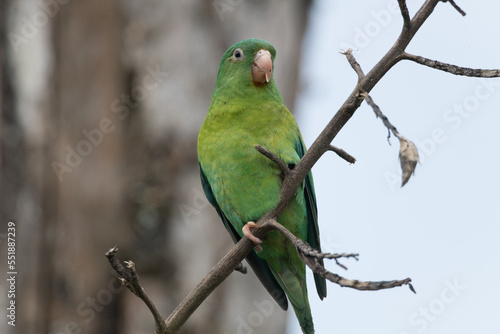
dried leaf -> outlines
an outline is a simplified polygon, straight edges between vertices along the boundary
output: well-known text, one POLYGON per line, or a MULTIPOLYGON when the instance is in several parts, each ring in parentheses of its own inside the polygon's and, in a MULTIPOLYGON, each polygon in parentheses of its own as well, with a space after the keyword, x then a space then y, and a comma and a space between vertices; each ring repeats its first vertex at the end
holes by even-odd
POLYGON ((418 150, 414 144, 414 143, 408 140, 402 136, 399 136, 400 144, 400 152, 399 156, 402 170, 402 187, 407 183, 411 176, 415 172, 416 165, 419 161, 418 150))

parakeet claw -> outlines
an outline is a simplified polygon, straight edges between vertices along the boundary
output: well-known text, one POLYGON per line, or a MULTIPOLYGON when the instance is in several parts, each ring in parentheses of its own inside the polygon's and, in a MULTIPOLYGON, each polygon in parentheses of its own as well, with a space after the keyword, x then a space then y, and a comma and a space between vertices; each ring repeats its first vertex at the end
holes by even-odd
POLYGON ((263 250, 261 246, 259 244, 263 242, 258 237, 254 236, 250 229, 254 227, 258 227, 258 226, 255 222, 251 221, 248 222, 248 223, 243 226, 242 231, 245 236, 250 240, 253 242, 254 242, 256 250, 259 252, 263 250))

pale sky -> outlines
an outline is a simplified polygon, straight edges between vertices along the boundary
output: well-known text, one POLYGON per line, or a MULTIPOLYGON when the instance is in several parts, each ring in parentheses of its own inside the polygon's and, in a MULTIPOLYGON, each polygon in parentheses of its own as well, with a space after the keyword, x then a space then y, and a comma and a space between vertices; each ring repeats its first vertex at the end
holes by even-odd
MULTIPOLYGON (((313 169, 319 210, 319 220, 323 250, 333 252, 360 252, 360 261, 344 260, 347 271, 328 262, 329 269, 347 278, 366 280, 387 280, 411 277, 417 294, 413 294, 407 287, 372 292, 341 288, 330 282, 327 299, 318 300, 310 272, 308 277, 310 301, 317 333, 388 333, 392 334, 497 333, 500 293, 497 282, 500 272, 500 178, 499 169, 500 79, 483 79, 460 77, 430 69, 408 61, 397 65, 379 82, 370 95, 399 131, 418 146, 422 163, 417 166, 416 174, 404 188, 400 188, 399 143, 393 136, 389 147, 386 129, 365 102, 332 143, 357 157, 357 164, 351 165, 332 154, 323 157, 313 169)), ((303 48, 301 91, 297 100, 295 113, 306 143, 310 145, 348 96, 356 83, 356 75, 339 51, 350 46, 358 50, 353 54, 367 73, 398 37, 402 22, 401 16, 388 10, 396 0, 377 0, 341 1, 317 0, 313 6, 303 48)), ((447 3, 440 3, 409 46, 408 52, 466 67, 499 68, 500 40, 499 2, 460 0, 456 2, 468 13, 464 18, 447 3)), ((293 312, 289 312, 289 334, 301 333, 293 312)), ((424 1, 408 0, 411 15, 424 1)))

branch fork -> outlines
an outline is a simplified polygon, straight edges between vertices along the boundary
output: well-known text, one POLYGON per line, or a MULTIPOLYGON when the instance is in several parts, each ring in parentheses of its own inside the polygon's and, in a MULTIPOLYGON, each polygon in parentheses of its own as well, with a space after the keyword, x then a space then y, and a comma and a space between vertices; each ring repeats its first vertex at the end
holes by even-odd
POLYGON ((146 304, 153 316, 155 321, 156 329, 155 334, 162 334, 167 333, 167 327, 163 319, 155 305, 151 300, 141 285, 137 273, 134 262, 130 261, 125 261, 126 269, 116 256, 118 250, 117 246, 113 246, 105 255, 113 268, 120 276, 120 280, 124 286, 141 299, 146 304))

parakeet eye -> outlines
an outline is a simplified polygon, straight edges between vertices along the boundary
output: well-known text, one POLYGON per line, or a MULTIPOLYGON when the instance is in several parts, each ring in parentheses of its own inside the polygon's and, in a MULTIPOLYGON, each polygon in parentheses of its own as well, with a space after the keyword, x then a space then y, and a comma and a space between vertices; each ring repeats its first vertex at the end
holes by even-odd
POLYGON ((238 48, 234 50, 233 55, 234 60, 239 61, 244 59, 245 57, 244 53, 243 52, 240 48, 238 48))

